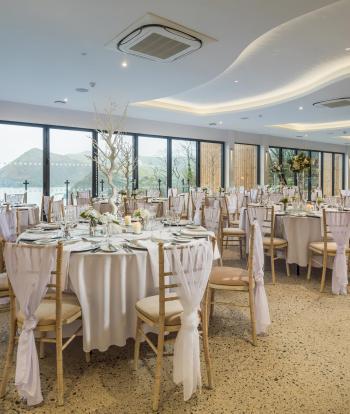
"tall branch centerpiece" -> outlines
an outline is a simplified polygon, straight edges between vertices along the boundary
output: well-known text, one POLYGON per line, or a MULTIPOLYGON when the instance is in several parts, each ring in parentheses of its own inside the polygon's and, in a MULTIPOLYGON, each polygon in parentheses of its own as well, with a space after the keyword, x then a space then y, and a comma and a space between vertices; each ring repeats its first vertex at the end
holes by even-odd
POLYGON ((98 141, 93 143, 96 155, 93 159, 96 163, 100 172, 105 176, 111 191, 108 201, 111 207, 112 214, 116 214, 118 209, 116 203, 118 195, 117 178, 117 174, 121 175, 125 181, 125 190, 128 195, 132 175, 132 171, 137 161, 133 159, 132 148, 125 138, 125 126, 127 115, 127 105, 123 108, 121 117, 117 115, 121 108, 115 103, 111 103, 103 114, 98 113, 95 107, 95 114, 96 130, 98 134, 98 141))

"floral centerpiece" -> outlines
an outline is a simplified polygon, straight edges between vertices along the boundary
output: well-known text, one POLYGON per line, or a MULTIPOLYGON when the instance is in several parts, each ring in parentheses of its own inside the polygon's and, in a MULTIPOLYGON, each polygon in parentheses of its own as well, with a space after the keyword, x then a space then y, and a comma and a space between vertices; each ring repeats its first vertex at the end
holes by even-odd
POLYGON ((150 217, 150 213, 149 210, 141 208, 134 211, 133 216, 143 222, 147 222, 148 221, 150 217))
POLYGON ((80 213, 80 217, 84 219, 89 221, 90 228, 89 232, 91 236, 95 235, 95 233, 97 225, 107 225, 111 223, 115 224, 119 224, 119 222, 116 215, 113 214, 108 212, 102 214, 100 213, 96 210, 91 207, 86 210, 85 210, 80 213))
POLYGON ((304 174, 305 170, 308 170, 311 166, 311 159, 309 156, 305 155, 306 154, 302 152, 292 157, 288 160, 288 163, 290 167, 290 170, 294 173, 296 173, 297 177, 298 190, 300 199, 302 201, 304 197, 304 174))
POLYGON ((289 201, 288 197, 283 197, 280 201, 280 203, 282 203, 284 207, 284 211, 286 211, 286 208, 289 201))
POLYGON ((283 165, 276 162, 273 162, 271 168, 271 172, 275 175, 277 175, 279 180, 280 184, 285 185, 287 185, 286 179, 285 178, 283 165))

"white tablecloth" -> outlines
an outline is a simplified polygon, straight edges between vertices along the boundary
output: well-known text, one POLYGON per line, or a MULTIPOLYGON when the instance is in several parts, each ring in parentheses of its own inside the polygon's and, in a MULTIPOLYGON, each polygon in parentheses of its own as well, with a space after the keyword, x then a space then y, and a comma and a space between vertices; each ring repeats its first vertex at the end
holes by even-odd
MULTIPOLYGON (((322 240, 321 229, 321 216, 304 216, 282 215, 276 214, 275 221, 275 237, 282 238, 288 241, 288 258, 287 260, 289 264, 296 264, 302 267, 307 266, 308 260, 308 246, 310 242, 320 241, 322 240)), ((246 208, 241 209, 240 223, 240 227, 245 230, 248 236, 249 231, 249 227, 246 208)), ((313 265, 319 265, 318 261, 314 261, 313 265)))

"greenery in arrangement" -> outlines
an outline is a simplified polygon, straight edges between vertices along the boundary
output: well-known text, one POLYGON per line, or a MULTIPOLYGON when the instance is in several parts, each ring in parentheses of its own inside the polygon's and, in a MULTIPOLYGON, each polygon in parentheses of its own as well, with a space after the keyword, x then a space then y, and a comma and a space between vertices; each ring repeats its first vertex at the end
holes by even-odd
POLYGON ((281 199, 280 202, 281 203, 285 205, 288 204, 289 200, 287 197, 285 197, 281 199))
POLYGON ((288 163, 290 167, 290 170, 295 173, 300 173, 307 169, 311 168, 311 161, 310 157, 305 155, 306 154, 302 152, 296 155, 295 155, 288 160, 288 163))
POLYGON ((90 208, 80 213, 80 217, 81 217, 86 220, 89 220, 91 224, 95 226, 99 224, 100 225, 106 224, 110 223, 119 224, 119 221, 116 215, 113 214, 108 212, 102 214, 100 213, 96 210, 92 208, 90 208))
POLYGON ((277 174, 281 185, 287 185, 287 182, 285 177, 283 165, 278 163, 279 162, 273 162, 271 166, 271 173, 273 174, 277 174))

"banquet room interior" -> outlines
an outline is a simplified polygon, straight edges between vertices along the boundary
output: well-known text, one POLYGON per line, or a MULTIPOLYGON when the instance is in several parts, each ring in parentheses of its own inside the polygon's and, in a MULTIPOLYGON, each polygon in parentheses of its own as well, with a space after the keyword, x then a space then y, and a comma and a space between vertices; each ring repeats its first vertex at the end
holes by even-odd
POLYGON ((346 414, 350 412, 350 307, 348 282, 350 249, 350 180, 350 0, 73 0, 0 0, 0 375, 0 413, 245 413, 346 414))

